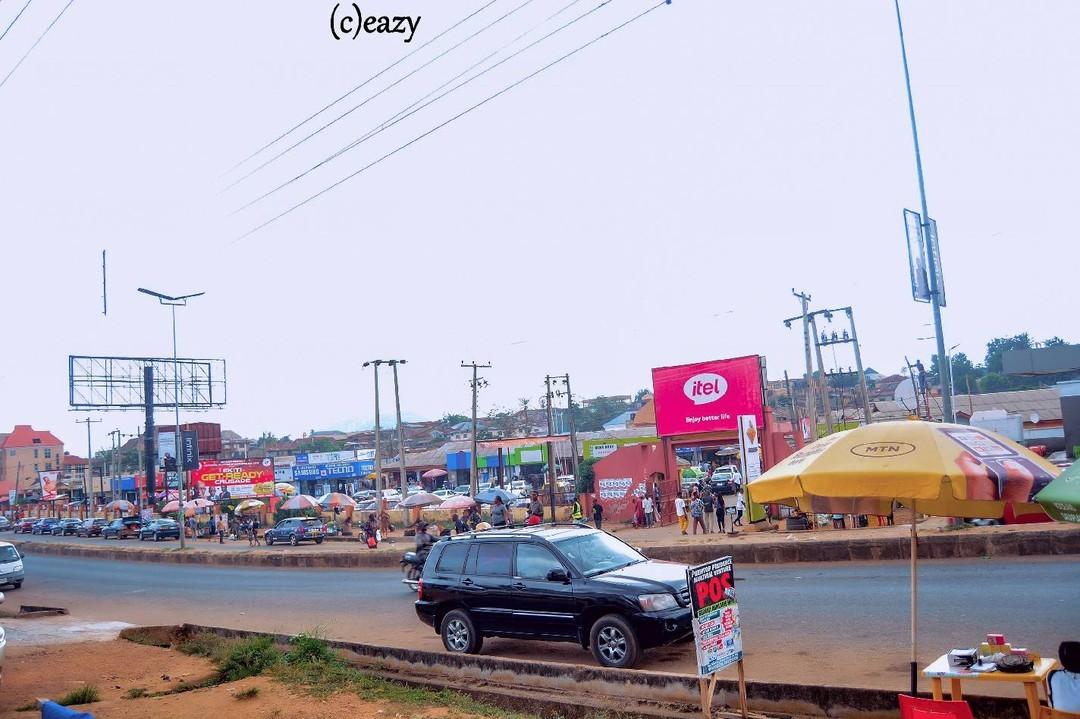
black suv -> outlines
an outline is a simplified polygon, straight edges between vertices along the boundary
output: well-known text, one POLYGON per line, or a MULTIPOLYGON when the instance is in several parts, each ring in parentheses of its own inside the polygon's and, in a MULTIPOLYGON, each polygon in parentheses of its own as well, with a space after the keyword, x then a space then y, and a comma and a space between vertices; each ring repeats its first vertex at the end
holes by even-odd
POLYGON ((275 526, 265 531, 264 536, 265 543, 269 546, 277 542, 288 541, 292 546, 296 546, 300 541, 312 541, 316 544, 322 544, 324 537, 322 521, 316 518, 297 517, 282 520, 275 526))
POLYGON ((151 538, 156 542, 165 539, 180 539, 180 526, 175 520, 164 518, 160 518, 151 521, 141 526, 139 530, 138 537, 141 542, 151 538))
POLYGON ((51 534, 55 536, 65 536, 69 534, 76 535, 81 524, 81 520, 75 519, 64 519, 51 527, 51 534))
POLYGON ((491 530, 463 535, 434 544, 420 580, 415 608, 420 619, 435 628, 448 652, 477 653, 485 636, 576 642, 592 652, 599 664, 622 669, 636 664, 643 649, 684 640, 693 636, 685 565, 651 560, 612 535, 581 525, 546 525, 513 530, 491 530))

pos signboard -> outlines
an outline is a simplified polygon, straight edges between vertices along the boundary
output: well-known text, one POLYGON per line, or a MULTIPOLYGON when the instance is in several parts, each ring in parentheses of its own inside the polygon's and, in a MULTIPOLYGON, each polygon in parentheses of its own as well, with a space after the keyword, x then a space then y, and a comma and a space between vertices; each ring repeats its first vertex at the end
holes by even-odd
POLYGON ((725 556, 701 565, 687 568, 687 578, 692 610, 692 620, 703 712, 709 717, 716 680, 716 673, 734 664, 738 666, 740 706, 743 717, 747 717, 745 680, 742 661, 743 655, 738 606, 735 595, 732 557, 725 556))
POLYGON ((662 437, 683 434, 738 430, 737 416, 753 414, 759 426, 764 426, 761 358, 756 355, 652 369, 657 435, 662 437))

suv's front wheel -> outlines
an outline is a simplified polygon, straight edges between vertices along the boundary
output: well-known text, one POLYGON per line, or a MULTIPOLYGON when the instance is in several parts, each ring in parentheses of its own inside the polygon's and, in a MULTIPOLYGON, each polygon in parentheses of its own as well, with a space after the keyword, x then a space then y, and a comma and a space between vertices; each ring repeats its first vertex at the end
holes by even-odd
POLYGON ((440 632, 444 646, 449 652, 456 653, 476 654, 480 651, 483 641, 468 613, 462 610, 452 610, 445 615, 441 623, 440 632))
POLYGON ((593 626, 590 633, 590 645, 594 656, 601 665, 612 668, 631 668, 637 663, 640 653, 640 646, 634 630, 622 616, 610 614, 599 619, 593 626))

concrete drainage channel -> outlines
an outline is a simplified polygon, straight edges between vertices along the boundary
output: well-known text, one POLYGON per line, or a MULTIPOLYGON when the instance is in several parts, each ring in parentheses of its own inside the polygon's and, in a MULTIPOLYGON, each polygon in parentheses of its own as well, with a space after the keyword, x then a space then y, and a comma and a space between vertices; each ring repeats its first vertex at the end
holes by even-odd
MULTIPOLYGON (((634 670, 617 670, 591 666, 510 659, 484 655, 459 655, 332 640, 331 645, 349 654, 352 661, 375 675, 412 686, 460 691, 497 707, 565 719, 622 718, 665 718, 701 716, 697 676, 634 670)), ((749 710, 775 717, 822 717, 872 719, 898 716, 897 694, 891 691, 764 682, 748 682, 749 710)), ((1026 719, 1028 710, 1024 699, 967 696, 974 714, 985 719, 1026 719)), ((191 634, 206 632, 229 638, 268 636, 281 643, 288 642, 286 635, 186 624, 179 627, 140 628, 156 632, 191 634)), ((737 683, 732 680, 720 680, 717 685, 717 715, 731 715, 738 699, 737 683)))

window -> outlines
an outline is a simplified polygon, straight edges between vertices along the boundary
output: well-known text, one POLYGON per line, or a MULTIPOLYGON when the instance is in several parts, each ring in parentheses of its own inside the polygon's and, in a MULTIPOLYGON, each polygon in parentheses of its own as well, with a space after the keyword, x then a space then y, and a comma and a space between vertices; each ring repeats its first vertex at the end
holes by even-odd
POLYGON ((51 462, 47 462, 46 461, 45 466, 46 471, 51 471, 52 469, 52 464, 51 462))
POLYGON ((38 458, 39 454, 39 452, 38 448, 35 447, 33 450, 33 456, 35 459, 38 458))
POLYGON ((459 574, 463 571, 465 559, 468 549, 468 544, 461 542, 450 542, 441 555, 436 568, 440 572, 446 572, 454 574, 459 574))
POLYGON ((36 472, 40 471, 39 468, 39 466, 36 462, 34 465, 34 471, 36 472))
POLYGON ((52 454, 52 449, 48 447, 47 446, 44 450, 44 457, 47 459, 51 458, 52 454))
POLYGON ((16 449, 9 449, 9 456, 12 457, 16 456, 16 449))
POLYGON ((553 569, 565 569, 561 562, 547 549, 541 546, 525 543, 517 546, 516 576, 525 579, 546 579, 549 571, 553 569))
POLYGON ((477 574, 492 576, 509 576, 511 572, 511 562, 514 546, 511 542, 488 542, 479 543, 475 565, 477 574))

